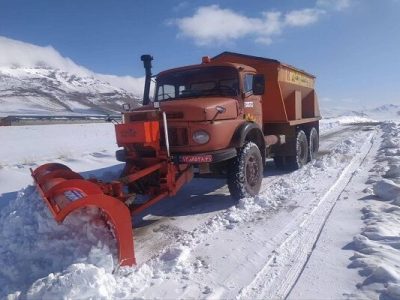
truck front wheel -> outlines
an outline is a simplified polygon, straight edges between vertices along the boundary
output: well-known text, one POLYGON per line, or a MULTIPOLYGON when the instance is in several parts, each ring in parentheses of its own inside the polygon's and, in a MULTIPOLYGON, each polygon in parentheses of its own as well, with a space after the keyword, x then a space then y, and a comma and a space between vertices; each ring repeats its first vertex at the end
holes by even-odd
POLYGON ((247 197, 253 197, 258 194, 260 189, 263 175, 263 160, 258 146, 252 142, 247 142, 240 150, 237 157, 232 160, 229 168, 228 177, 228 186, 231 196, 236 200, 247 197))

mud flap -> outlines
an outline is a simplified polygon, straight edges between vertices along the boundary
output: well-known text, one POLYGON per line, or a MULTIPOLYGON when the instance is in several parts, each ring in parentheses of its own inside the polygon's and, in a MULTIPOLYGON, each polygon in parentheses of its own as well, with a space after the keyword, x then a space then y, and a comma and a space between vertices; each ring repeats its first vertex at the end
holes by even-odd
POLYGON ((133 234, 131 216, 130 212, 126 205, 118 199, 104 194, 100 187, 94 183, 83 179, 83 177, 62 164, 50 163, 41 166, 31 172, 37 186, 39 192, 46 203, 57 222, 62 222, 71 212, 84 207, 96 207, 102 210, 108 222, 112 229, 118 244, 119 262, 120 266, 130 266, 136 263, 134 253, 133 234))

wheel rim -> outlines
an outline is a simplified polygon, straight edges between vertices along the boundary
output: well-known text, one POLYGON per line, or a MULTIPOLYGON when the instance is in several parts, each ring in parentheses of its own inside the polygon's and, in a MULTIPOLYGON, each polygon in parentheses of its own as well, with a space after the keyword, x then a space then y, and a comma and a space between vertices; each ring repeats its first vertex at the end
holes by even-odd
POLYGON ((301 143, 299 149, 299 157, 301 161, 303 161, 304 155, 304 147, 303 143, 301 143))
POLYGON ((304 143, 302 143, 304 142, 300 143, 299 152, 299 156, 301 164, 302 163, 304 163, 304 161, 307 157, 307 153, 306 148, 304 143))
POLYGON ((259 178, 259 169, 257 159, 252 154, 248 159, 246 165, 246 180, 248 184, 252 187, 254 187, 258 184, 259 178))
POLYGON ((314 130, 312 130, 310 136, 310 150, 309 148, 310 154, 310 158, 313 159, 315 158, 318 151, 318 135, 316 131, 314 130))
POLYGON ((318 150, 318 145, 317 147, 318 141, 318 139, 316 135, 313 136, 312 150, 313 154, 316 154, 318 150))

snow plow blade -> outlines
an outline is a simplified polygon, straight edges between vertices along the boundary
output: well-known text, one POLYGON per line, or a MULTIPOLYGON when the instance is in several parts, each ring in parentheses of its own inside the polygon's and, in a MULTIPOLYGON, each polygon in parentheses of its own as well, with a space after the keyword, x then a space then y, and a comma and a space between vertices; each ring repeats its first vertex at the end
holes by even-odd
POLYGON ((126 205, 120 200, 116 198, 105 194, 100 185, 85 179, 80 175, 62 164, 55 163, 51 163, 40 166, 31 172, 39 192, 45 202, 53 215, 55 220, 60 223, 73 211, 86 207, 98 207, 106 218, 117 241, 119 256, 119 264, 122 266, 130 266, 136 264, 134 253, 132 224, 130 211, 126 205))

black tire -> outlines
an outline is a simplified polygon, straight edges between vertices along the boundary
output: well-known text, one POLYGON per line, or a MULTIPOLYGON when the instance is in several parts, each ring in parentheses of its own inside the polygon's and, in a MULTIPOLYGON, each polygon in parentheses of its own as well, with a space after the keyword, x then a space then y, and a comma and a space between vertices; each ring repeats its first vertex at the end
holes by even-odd
POLYGON ((276 156, 273 158, 277 169, 282 170, 286 169, 285 168, 285 158, 282 156, 276 156))
POLYGON ((319 135, 317 129, 314 127, 310 130, 308 140, 309 151, 309 155, 308 160, 310 161, 314 159, 315 159, 319 149, 319 135))
POLYGON ((229 190, 232 198, 236 200, 247 197, 253 197, 259 193, 263 176, 263 160, 258 146, 252 142, 247 142, 240 150, 237 157, 233 158, 230 165, 227 180, 229 190))
POLYGON ((294 156, 290 156, 286 158, 286 162, 288 166, 289 169, 294 170, 300 169, 303 165, 307 164, 309 155, 308 143, 306 134, 303 130, 299 130, 296 137, 296 144, 295 142, 296 150, 296 155, 294 156))

